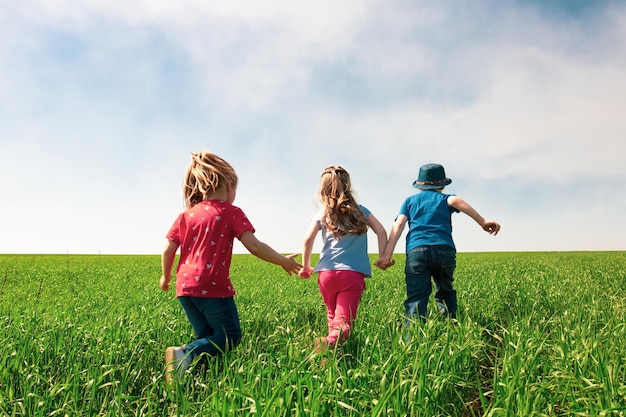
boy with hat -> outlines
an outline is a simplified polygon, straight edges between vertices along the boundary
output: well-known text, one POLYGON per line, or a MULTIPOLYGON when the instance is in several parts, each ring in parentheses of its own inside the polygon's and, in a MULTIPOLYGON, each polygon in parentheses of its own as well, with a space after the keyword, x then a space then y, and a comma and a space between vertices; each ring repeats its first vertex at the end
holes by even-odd
POLYGON ((456 265, 456 250, 452 235, 451 215, 455 212, 463 212, 472 218, 487 232, 496 236, 501 227, 496 221, 484 219, 479 213, 460 197, 443 193, 443 188, 453 181, 446 177, 444 167, 439 164, 427 164, 420 167, 418 178, 413 184, 420 192, 407 198, 404 202, 390 232, 388 243, 383 254, 375 263, 380 268, 384 270, 396 262, 391 258, 396 244, 408 221, 409 227, 406 242, 406 258, 405 273, 407 298, 404 303, 406 319, 411 319, 418 314, 422 320, 426 320, 428 299, 432 291, 431 276, 435 286, 435 300, 441 313, 456 320, 457 304, 456 292, 453 288, 453 275, 456 265))

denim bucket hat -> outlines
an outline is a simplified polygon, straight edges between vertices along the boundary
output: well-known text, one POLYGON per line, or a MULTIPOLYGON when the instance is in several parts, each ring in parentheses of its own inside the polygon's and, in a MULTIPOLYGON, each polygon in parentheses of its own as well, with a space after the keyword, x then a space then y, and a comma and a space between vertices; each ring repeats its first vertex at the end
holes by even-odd
POLYGON ((445 171, 443 165, 431 163, 421 166, 419 172, 417 180, 413 182, 413 187, 423 190, 435 189, 442 188, 450 184, 452 180, 446 177, 445 171))

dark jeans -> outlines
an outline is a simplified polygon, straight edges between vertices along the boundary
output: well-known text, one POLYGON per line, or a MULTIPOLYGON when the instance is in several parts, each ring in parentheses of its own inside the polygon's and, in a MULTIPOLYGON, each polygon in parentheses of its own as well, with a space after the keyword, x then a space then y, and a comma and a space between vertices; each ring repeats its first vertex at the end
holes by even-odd
POLYGON ((196 340, 186 346, 185 351, 192 359, 203 353, 211 355, 216 355, 233 348, 240 342, 242 334, 238 312, 233 297, 224 298, 178 297, 179 301, 183 308, 196 334, 196 340))
POLYGON ((405 269, 407 298, 404 303, 406 319, 414 318, 418 313, 422 320, 426 320, 428 299, 432 291, 431 277, 435 287, 435 297, 440 313, 456 319, 457 305, 456 292, 453 288, 453 275, 456 265, 456 253, 453 248, 446 246, 415 247, 407 255, 405 269))

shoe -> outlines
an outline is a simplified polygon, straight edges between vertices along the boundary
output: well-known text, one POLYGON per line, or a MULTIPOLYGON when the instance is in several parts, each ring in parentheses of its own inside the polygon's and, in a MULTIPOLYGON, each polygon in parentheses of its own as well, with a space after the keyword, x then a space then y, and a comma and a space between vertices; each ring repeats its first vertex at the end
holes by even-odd
MULTIPOLYGON (((330 346, 330 344, 326 338, 327 337, 320 337, 315 339, 314 346, 314 354, 317 355, 329 350, 330 346)), ((320 365, 321 367, 325 367, 327 363, 327 359, 324 355, 320 360, 320 365)))
POLYGON ((314 348, 314 353, 318 354, 328 349, 329 347, 329 343, 326 337, 320 337, 315 339, 314 348))
POLYGON ((171 383, 174 377, 181 378, 189 366, 191 360, 189 356, 185 354, 183 347, 175 346, 177 347, 169 347, 166 349, 165 356, 166 367, 165 378, 166 383, 171 383))

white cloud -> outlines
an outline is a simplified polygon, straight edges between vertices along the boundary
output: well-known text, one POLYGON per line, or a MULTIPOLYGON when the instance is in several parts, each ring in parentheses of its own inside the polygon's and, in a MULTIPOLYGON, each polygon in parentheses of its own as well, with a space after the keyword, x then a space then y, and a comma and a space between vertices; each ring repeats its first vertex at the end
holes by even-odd
MULTIPOLYGON (((0 109, 7 119, 0 125, 0 189, 12 196, 10 201, 30 202, 33 194, 45 196, 45 206, 57 221, 48 234, 41 230, 40 251, 154 251, 180 207, 180 185, 190 152, 208 147, 233 163, 242 178, 238 202, 248 212, 260 234, 284 252, 300 248, 301 235, 312 212, 319 172, 330 163, 347 166, 362 200, 385 225, 390 225, 422 162, 442 162, 454 181, 449 191, 465 197, 481 211, 503 220, 503 234, 494 239, 465 218, 455 230, 463 250, 514 250, 590 248, 618 247, 625 225, 618 225, 604 235, 589 227, 579 228, 582 236, 571 235, 571 223, 583 221, 574 196, 581 181, 602 183, 607 193, 623 186, 623 112, 626 94, 626 7, 608 3, 567 18, 556 19, 533 4, 475 2, 471 4, 395 2, 300 2, 88 1, 43 0, 0 5, 0 92, 0 109), (87 223, 95 216, 99 219, 92 241, 61 226, 74 218, 87 223), (531 225, 542 225, 541 246, 531 225), (46 188, 37 188, 44 177, 46 188)), ((29 243, 20 243, 20 224, 39 211, 2 202, 2 228, 10 239, 0 239, 0 252, 29 251, 29 243)), ((621 218, 600 202, 584 206, 586 212, 597 216, 621 218)), ((622 198, 615 205, 623 210, 626 205, 622 198)))

